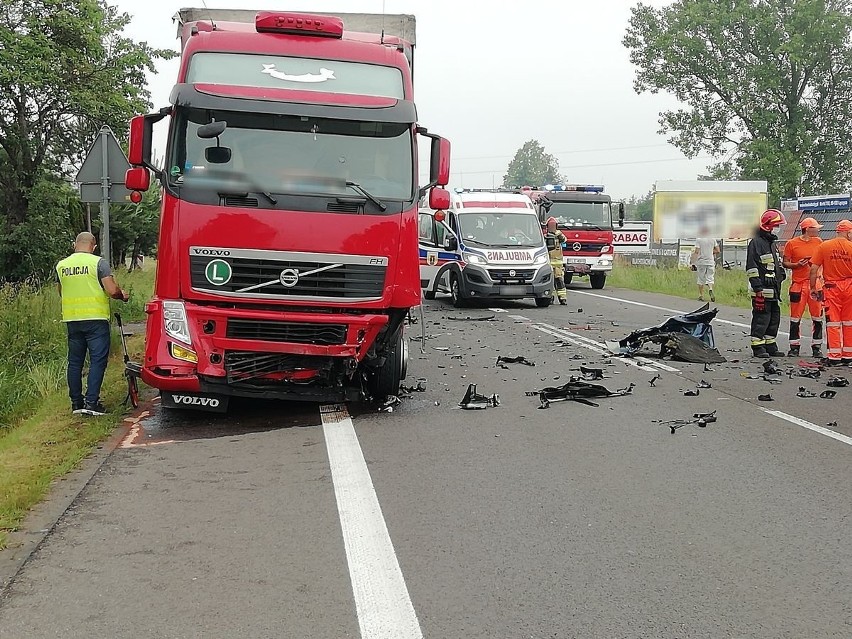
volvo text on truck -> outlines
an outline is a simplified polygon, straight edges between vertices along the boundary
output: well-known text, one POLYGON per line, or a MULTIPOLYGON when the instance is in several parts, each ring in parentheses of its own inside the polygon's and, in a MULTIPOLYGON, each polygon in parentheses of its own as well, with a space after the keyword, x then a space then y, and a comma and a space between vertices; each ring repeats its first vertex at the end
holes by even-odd
POLYGON ((148 305, 142 380, 161 391, 164 406, 224 410, 231 396, 323 401, 347 401, 395 394, 406 371, 407 350, 403 330, 409 311, 421 303, 417 234, 417 203, 428 191, 432 208, 448 206, 449 142, 418 126, 412 82, 415 23, 413 16, 356 14, 323 15, 265 11, 186 9, 177 13, 182 60, 168 108, 132 120, 127 186, 132 190, 146 191, 152 171, 163 190, 155 293, 148 305), (431 137, 430 182, 418 189, 417 136, 431 137), (168 117, 168 137, 163 168, 152 162, 153 125, 168 117))

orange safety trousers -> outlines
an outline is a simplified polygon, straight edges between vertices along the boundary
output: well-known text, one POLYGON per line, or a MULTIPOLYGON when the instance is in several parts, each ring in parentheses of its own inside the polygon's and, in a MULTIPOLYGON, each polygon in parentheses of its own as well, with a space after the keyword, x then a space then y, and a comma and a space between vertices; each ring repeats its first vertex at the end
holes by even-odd
MULTIPOLYGON (((823 302, 810 298, 810 282, 807 280, 797 282, 793 282, 790 287, 789 293, 790 301, 790 315, 793 320, 801 319, 807 307, 809 314, 812 319, 821 320, 823 312, 823 302)), ((818 283, 817 290, 823 289, 818 283)))
POLYGON ((827 355, 830 360, 852 359, 852 278, 848 278, 825 283, 826 320, 827 355))

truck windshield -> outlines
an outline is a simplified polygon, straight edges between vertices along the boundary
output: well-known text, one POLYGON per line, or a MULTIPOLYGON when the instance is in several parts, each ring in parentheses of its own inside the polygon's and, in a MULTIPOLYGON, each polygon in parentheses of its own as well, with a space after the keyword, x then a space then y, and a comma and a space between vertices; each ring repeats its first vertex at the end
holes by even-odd
POLYGON ((536 216, 529 213, 495 213, 478 211, 480 212, 462 213, 458 215, 461 235, 464 241, 487 246, 510 246, 537 247, 542 245, 543 241, 542 231, 536 216))
POLYGON ((570 229, 611 230, 612 226, 611 209, 610 204, 605 202, 554 202, 546 215, 555 217, 559 228, 570 229))
POLYGON ((220 193, 245 191, 274 194, 325 195, 356 196, 346 182, 355 182, 379 200, 413 201, 414 195, 413 147, 411 128, 408 124, 338 120, 309 117, 185 109, 178 117, 173 134, 169 175, 173 185, 213 190, 220 193), (226 121, 228 126, 217 139, 200 139, 197 134, 199 127, 214 121, 226 121), (230 150, 210 153, 217 146, 230 150))

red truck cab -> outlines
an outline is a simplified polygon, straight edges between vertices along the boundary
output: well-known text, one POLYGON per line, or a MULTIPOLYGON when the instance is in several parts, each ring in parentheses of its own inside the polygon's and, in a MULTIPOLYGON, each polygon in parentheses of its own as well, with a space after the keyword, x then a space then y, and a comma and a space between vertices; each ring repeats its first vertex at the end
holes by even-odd
POLYGON ((210 12, 206 20, 181 20, 182 57, 178 81, 171 94, 171 106, 132 121, 127 188, 145 190, 152 170, 164 190, 154 297, 149 303, 142 379, 161 391, 164 406, 225 410, 229 396, 326 401, 344 401, 395 394, 405 374, 407 351, 402 329, 410 309, 421 304, 417 234, 417 203, 427 191, 437 207, 450 197, 442 188, 449 180, 449 143, 418 126, 412 79, 413 44, 397 36, 346 31, 340 17, 276 12, 210 12), (150 159, 153 123, 170 117, 164 167, 155 167, 150 159), (432 137, 431 183, 418 189, 417 135, 432 137), (244 21, 228 21, 235 14, 244 21))

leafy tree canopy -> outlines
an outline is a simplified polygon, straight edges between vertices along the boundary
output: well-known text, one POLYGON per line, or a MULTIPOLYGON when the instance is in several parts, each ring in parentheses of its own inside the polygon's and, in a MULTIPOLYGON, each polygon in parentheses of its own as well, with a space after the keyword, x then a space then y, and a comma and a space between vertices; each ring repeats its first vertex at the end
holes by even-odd
POLYGON ((535 187, 547 184, 558 184, 563 180, 558 171, 558 162, 554 156, 545 152, 544 147, 536 140, 529 140, 518 150, 508 166, 507 172, 503 178, 503 188, 509 188, 518 187, 526 185, 535 187))
POLYGON ((637 93, 666 91, 677 97, 686 107, 660 114, 661 133, 670 135, 670 141, 691 158, 706 152, 719 159, 719 166, 711 168, 711 175, 769 181, 770 202, 797 195, 838 192, 848 186, 852 144, 852 2, 843 0, 679 0, 659 9, 643 3, 634 6, 624 41, 637 70, 634 86, 637 93))

